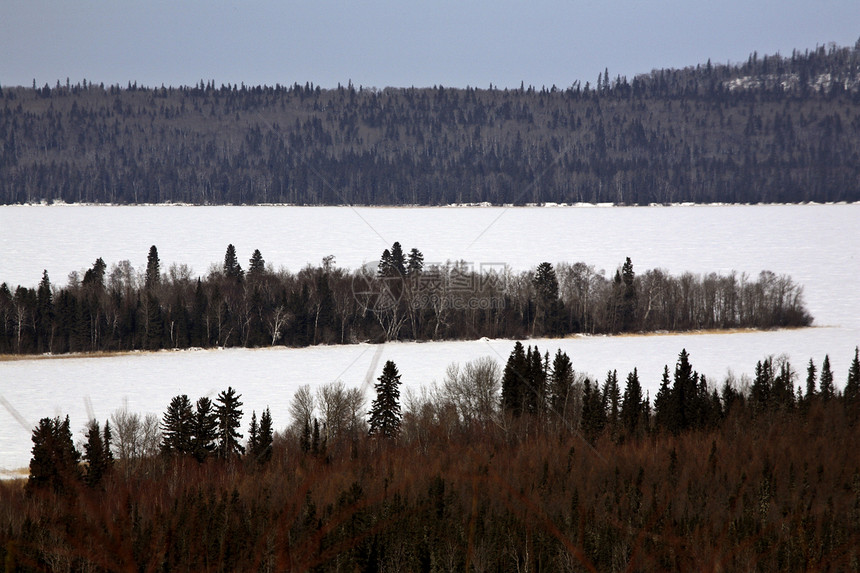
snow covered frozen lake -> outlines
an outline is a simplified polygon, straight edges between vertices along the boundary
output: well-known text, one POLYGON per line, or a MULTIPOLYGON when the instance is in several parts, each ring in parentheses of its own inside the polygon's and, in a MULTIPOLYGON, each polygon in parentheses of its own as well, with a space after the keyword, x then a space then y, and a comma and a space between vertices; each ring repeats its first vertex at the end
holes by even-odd
MULTIPOLYGON (((515 270, 529 269, 544 261, 586 262, 611 274, 629 255, 637 272, 659 267, 674 274, 739 271, 755 276, 761 269, 789 275, 804 286, 807 305, 815 319, 814 328, 767 332, 569 338, 531 341, 547 352, 561 348, 571 356, 576 370, 602 379, 608 369, 617 369, 621 378, 638 366, 643 386, 654 396, 665 363, 672 367, 682 347, 689 351, 694 368, 717 384, 729 373, 750 375, 757 361, 769 355, 787 354, 802 380, 810 357, 819 365, 828 352, 838 386, 843 384, 854 349, 860 342, 860 205, 851 205, 483 208, 219 207, 159 206, 0 206, 0 282, 36 286, 45 268, 55 284, 63 284, 69 272, 87 269, 100 256, 110 265, 126 258, 137 268, 144 268, 149 245, 157 245, 164 270, 173 262, 191 265, 195 276, 222 262, 227 243, 233 243, 244 266, 254 249, 260 249, 268 263, 294 271, 334 254, 338 266, 353 268, 377 259, 382 250, 399 240, 406 250, 419 247, 428 263, 461 260, 476 263, 505 263, 515 270)), ((246 426, 252 412, 270 406, 276 430, 288 425, 288 404, 296 388, 304 383, 314 386, 339 379, 349 386, 365 387, 368 397, 386 359, 396 361, 406 387, 416 389, 442 379, 447 365, 489 355, 503 365, 514 344, 509 340, 474 341, 245 350, 241 349, 147 353, 105 357, 73 357, 0 362, 0 471, 28 465, 31 427, 42 417, 69 414, 78 438, 90 411, 102 422, 117 408, 161 415, 172 397, 183 392, 193 398, 215 394, 232 384, 243 396, 246 426)))

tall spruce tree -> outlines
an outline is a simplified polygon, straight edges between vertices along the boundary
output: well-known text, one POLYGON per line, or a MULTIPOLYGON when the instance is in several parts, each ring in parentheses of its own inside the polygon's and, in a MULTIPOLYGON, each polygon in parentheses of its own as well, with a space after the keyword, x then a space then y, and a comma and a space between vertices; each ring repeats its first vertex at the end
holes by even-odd
POLYGON ((559 286, 556 274, 552 265, 547 262, 543 262, 538 265, 532 282, 536 292, 535 331, 540 334, 553 335, 560 334, 562 330, 562 324, 563 304, 559 297, 559 286))
POLYGON ((246 449, 246 454, 253 460, 257 451, 259 435, 259 427, 255 411, 253 410, 248 432, 248 439, 246 449))
POLYGON ((596 440, 603 431, 606 425, 607 418, 604 399, 597 381, 592 382, 587 377, 583 384, 583 389, 581 423, 581 427, 586 440, 592 443, 596 440))
POLYGON ((48 275, 47 270, 43 270, 43 275, 37 290, 36 329, 38 350, 44 352, 48 352, 52 351, 53 341, 53 327, 55 314, 54 309, 52 288, 48 275))
POLYGON ((843 393, 843 397, 846 407, 852 419, 856 419, 860 405, 860 350, 855 346, 855 354, 850 366, 846 383, 843 393))
POLYGON ((145 288, 148 290, 155 288, 160 284, 160 261, 157 249, 155 245, 152 245, 149 251, 147 259, 147 264, 145 278, 145 288))
POLYGON ((620 294, 621 298, 619 311, 620 325, 622 331, 630 331, 635 329, 636 323, 635 319, 638 302, 637 292, 635 286, 635 275, 631 259, 627 257, 621 271, 621 277, 622 281, 620 294))
POLYGON ((671 431, 672 422, 671 421, 673 414, 673 403, 672 389, 670 385, 670 377, 668 365, 664 365, 664 369, 659 389, 654 401, 655 417, 655 423, 657 427, 666 430, 671 431))
POLYGON ((225 276, 238 282, 242 280, 244 273, 238 261, 235 248, 233 244, 228 244, 224 259, 223 270, 225 276))
POLYGON ((548 367, 548 355, 544 361, 537 346, 532 349, 530 345, 527 351, 526 358, 526 368, 524 384, 522 388, 524 411, 533 415, 541 415, 545 412, 546 404, 546 382, 547 378, 546 371, 548 367))
POLYGON ((521 342, 517 341, 505 367, 502 380, 501 400, 503 409, 518 417, 524 412, 524 389, 527 382, 529 364, 526 359, 525 350, 521 342))
POLYGON ((698 374, 693 371, 686 349, 682 349, 676 364, 672 389, 671 412, 668 420, 669 430, 676 434, 693 427, 696 422, 695 413, 698 403, 698 374))
POLYGON ((90 487, 97 487, 107 473, 111 465, 112 457, 110 453, 109 430, 109 425, 106 424, 105 429, 106 435, 102 434, 99 423, 93 419, 88 425, 87 440, 84 446, 84 452, 83 459, 87 464, 84 479, 84 483, 90 487))
POLYGON ((626 431, 630 434, 635 434, 638 430, 643 413, 643 401, 642 388, 639 380, 637 368, 634 368, 632 372, 628 374, 622 400, 621 411, 621 421, 626 431))
POLYGON ((273 429, 270 409, 267 407, 261 415, 259 426, 258 437, 256 443, 256 450, 253 454, 257 463, 264 464, 271 460, 273 449, 273 429))
POLYGON ((553 414, 554 414, 562 419, 566 419, 569 402, 574 380, 574 373, 571 361, 567 354, 558 349, 553 361, 549 387, 549 405, 553 414))
POLYGON ((424 257, 420 250, 413 248, 409 252, 406 270, 408 275, 413 276, 420 274, 423 270, 424 266, 424 257))
POLYGON ((813 398, 817 395, 816 388, 816 367, 812 358, 810 358, 807 369, 806 388, 806 392, 805 399, 809 400, 813 398))
POLYGON ((779 371, 774 377, 771 389, 770 406, 773 409, 791 410, 795 404, 794 381, 796 374, 787 359, 780 362, 779 371))
POLYGON ((406 276, 406 259, 401 246, 400 242, 394 242, 391 251, 391 269, 399 276, 406 276))
POLYGON ((391 276, 392 272, 392 260, 391 253, 388 249, 384 249, 381 255, 377 270, 377 275, 379 278, 383 278, 391 276))
POLYGON ((607 422, 610 428, 613 432, 617 432, 619 423, 620 391, 618 385, 617 370, 608 371, 604 384, 602 393, 604 402, 604 407, 607 413, 607 422))
POLYGON ((770 404, 772 389, 774 381, 774 377, 771 358, 762 361, 758 361, 755 368, 755 377, 750 392, 750 400, 754 413, 761 413, 769 408, 770 404))
POLYGON ((165 454, 182 456, 194 453, 193 443, 194 415, 188 396, 183 394, 173 397, 164 415, 162 423, 162 440, 161 449, 165 454))
POLYGON ((97 292, 101 292, 104 288, 104 278, 107 265, 100 256, 94 263, 93 267, 85 272, 82 284, 91 288, 97 292))
POLYGON ((239 401, 241 395, 236 394, 235 390, 228 386, 228 390, 220 392, 216 401, 216 413, 218 424, 218 455, 223 459, 231 460, 245 453, 245 449, 241 442, 242 436, 238 431, 243 413, 240 408, 244 404, 239 401))
POLYGON ((823 400, 827 401, 835 397, 835 390, 833 382, 833 373, 830 364, 829 355, 825 355, 820 374, 820 389, 819 394, 823 400))
POLYGON ((193 424, 192 445, 193 455, 198 462, 202 462, 213 454, 216 448, 216 442, 218 435, 218 421, 211 400, 207 397, 202 397, 197 400, 194 415, 193 424))
POLYGON ((248 278, 257 278, 261 276, 265 273, 265 262, 259 249, 255 249, 249 261, 248 278))
POLYGON ((114 461, 114 457, 112 449, 113 439, 112 431, 110 426, 110 422, 106 420, 103 433, 103 441, 105 452, 105 458, 108 469, 112 468, 114 461))
POLYGON ((382 373, 375 386, 376 397, 371 406, 369 417, 370 435, 390 439, 396 438, 399 433, 401 422, 401 415, 399 398, 400 394, 399 387, 401 383, 400 374, 394 362, 389 360, 385 363, 382 373))

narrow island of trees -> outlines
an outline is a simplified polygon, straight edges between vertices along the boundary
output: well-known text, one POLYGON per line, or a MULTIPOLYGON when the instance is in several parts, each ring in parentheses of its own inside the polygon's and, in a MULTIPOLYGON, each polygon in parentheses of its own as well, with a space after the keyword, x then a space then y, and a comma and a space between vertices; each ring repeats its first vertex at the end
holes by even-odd
POLYGON ((844 386, 836 386, 827 356, 818 368, 811 359, 802 377, 783 356, 757 362, 754 379, 714 384, 694 370, 691 356, 682 349, 671 371, 667 364, 656 397, 644 396, 636 368, 625 376, 610 368, 602 382, 575 371, 570 356, 516 343, 503 369, 489 357, 450 367, 441 384, 400 400, 401 373, 391 360, 383 366, 369 410, 361 393, 336 381, 315 389, 303 385, 293 396, 290 425, 277 433, 267 408, 259 418, 252 412, 246 440, 240 432, 242 397, 230 387, 214 401, 174 396, 160 420, 118 410, 102 428, 94 419, 86 426, 83 456, 74 444, 69 418, 43 418, 34 430, 29 480, 0 483, 0 558, 8 571, 220 570, 307 571, 452 571, 739 570, 794 571, 850 569, 860 556, 860 357, 856 348, 844 386))
POLYGON ((165 273, 155 245, 149 250, 145 271, 137 272, 127 260, 108 266, 100 257, 81 276, 74 271, 65 286, 55 286, 45 271, 37 288, 0 286, 0 353, 25 354, 225 347, 297 346, 368 341, 551 337, 578 334, 808 326, 813 321, 804 305, 802 288, 789 277, 762 271, 756 279, 739 273, 672 276, 659 268, 637 274, 629 257, 610 278, 586 263, 540 263, 535 269, 517 273, 504 266, 462 263, 427 264, 417 247, 405 253, 399 242, 383 252, 377 268, 350 270, 336 267, 332 257, 294 273, 273 270, 256 249, 244 270, 232 244, 227 247, 223 265, 196 279, 186 266, 173 264, 165 273))

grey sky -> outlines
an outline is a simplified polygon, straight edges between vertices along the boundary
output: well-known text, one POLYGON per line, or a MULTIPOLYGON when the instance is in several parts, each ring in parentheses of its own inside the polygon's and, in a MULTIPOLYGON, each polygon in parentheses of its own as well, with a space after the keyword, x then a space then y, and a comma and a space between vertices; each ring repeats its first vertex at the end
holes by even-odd
POLYGON ((130 81, 149 86, 195 84, 201 79, 217 83, 286 84, 311 82, 329 88, 348 81, 365 86, 429 86, 518 87, 521 81, 527 85, 568 87, 574 80, 593 82, 603 70, 631 77, 655 68, 694 65, 711 59, 715 62, 744 61, 751 52, 790 54, 793 47, 802 50, 831 42, 852 46, 860 36, 860 5, 854 0, 541 0, 529 2, 469 0, 339 2, 334 0, 229 2, 222 0, 179 1, 97 0, 4 0, 0 9, 0 85, 29 85, 83 80, 125 85, 130 81))

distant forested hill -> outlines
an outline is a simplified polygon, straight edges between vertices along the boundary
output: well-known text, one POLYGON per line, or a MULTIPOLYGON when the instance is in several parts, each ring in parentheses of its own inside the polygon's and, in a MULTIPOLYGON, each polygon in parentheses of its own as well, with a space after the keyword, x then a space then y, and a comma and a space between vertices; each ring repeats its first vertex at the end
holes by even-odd
POLYGON ((0 90, 0 204, 43 201, 135 203, 141 202, 346 204, 445 204, 456 202, 528 203, 533 202, 608 202, 634 204, 677 202, 787 202, 860 200, 860 40, 853 48, 823 47, 785 57, 751 55, 746 63, 734 65, 705 64, 679 70, 659 70, 630 80, 603 72, 597 82, 539 89, 359 88, 349 85, 327 90, 312 86, 216 86, 212 80, 192 87, 150 88, 61 83, 54 86, 5 87, 0 90))

